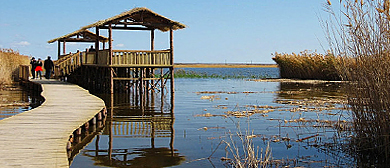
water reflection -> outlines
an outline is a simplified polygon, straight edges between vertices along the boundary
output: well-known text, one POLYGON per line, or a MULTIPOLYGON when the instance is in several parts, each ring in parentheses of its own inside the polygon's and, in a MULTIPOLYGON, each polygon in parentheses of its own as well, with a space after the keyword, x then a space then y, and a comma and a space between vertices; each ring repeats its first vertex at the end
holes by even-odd
POLYGON ((44 99, 38 92, 29 91, 24 89, 19 85, 17 84, 13 84, 15 85, 9 85, 2 89, 0 89, 0 120, 6 118, 7 118, 25 111, 27 111, 37 107, 41 104, 43 103, 44 99))
POLYGON ((166 96, 162 96, 153 92, 149 92, 149 94, 142 98, 138 97, 138 95, 126 94, 116 94, 111 97, 111 95, 98 95, 108 104, 112 104, 108 110, 114 115, 108 116, 104 128, 101 133, 97 134, 95 139, 94 145, 90 145, 82 151, 82 155, 93 158, 95 165, 115 167, 125 167, 129 166, 142 167, 164 167, 178 165, 184 161, 185 157, 180 155, 174 147, 174 139, 175 131, 173 127, 175 120, 172 105, 165 100, 166 96), (160 96, 162 100, 156 98, 156 96, 160 96), (144 102, 140 101, 141 98, 144 102))

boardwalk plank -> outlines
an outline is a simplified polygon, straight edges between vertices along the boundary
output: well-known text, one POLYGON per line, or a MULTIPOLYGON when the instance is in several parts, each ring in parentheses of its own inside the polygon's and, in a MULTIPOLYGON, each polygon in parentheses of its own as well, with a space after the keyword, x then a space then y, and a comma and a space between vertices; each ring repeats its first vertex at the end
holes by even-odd
POLYGON ((69 167, 67 158, 66 147, 69 135, 75 130, 91 119, 95 115, 105 106, 103 101, 99 98, 88 93, 88 91, 76 85, 71 84, 54 80, 37 80, 33 82, 41 83, 43 90, 42 95, 46 101, 40 106, 36 108, 5 119, 0 120, 0 161, 1 167, 69 167))

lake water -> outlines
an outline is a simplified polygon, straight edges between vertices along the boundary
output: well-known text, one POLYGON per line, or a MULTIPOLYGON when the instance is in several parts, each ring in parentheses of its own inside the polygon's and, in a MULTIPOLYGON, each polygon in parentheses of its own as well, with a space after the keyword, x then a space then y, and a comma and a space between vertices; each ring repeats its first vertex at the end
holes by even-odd
MULTIPOLYGON (((232 159, 237 150, 239 156, 244 157, 247 152, 243 152, 246 137, 252 142, 255 150, 259 157, 269 144, 270 164, 282 166, 282 165, 312 167, 335 166, 348 167, 354 165, 353 160, 336 148, 338 144, 337 133, 349 120, 341 114, 346 114, 346 109, 342 104, 346 99, 341 85, 337 83, 307 84, 303 83, 268 82, 258 82, 245 79, 195 79, 175 78, 175 85, 174 108, 172 112, 169 93, 162 103, 158 101, 159 93, 149 99, 149 106, 142 112, 129 95, 115 95, 113 110, 114 116, 112 121, 107 120, 103 129, 73 158, 71 167, 196 167, 231 167, 224 157, 232 159)), ((279 77, 277 68, 192 68, 183 70, 214 74, 219 73, 229 75, 240 74, 264 76, 275 78, 279 77)))
POLYGON ((4 90, 0 90, 0 120, 20 113, 26 111, 30 110, 38 106, 43 102, 43 98, 38 94, 40 93, 27 92, 29 91, 23 89, 20 85, 14 84, 16 85, 11 85, 7 86, 4 90))

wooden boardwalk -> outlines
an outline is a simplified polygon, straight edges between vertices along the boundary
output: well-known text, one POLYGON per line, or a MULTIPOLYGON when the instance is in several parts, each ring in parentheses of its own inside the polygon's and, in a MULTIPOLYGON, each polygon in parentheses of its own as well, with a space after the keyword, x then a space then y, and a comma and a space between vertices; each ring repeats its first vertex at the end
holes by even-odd
POLYGON ((71 84, 54 80, 35 80, 33 81, 41 84, 43 90, 42 95, 46 100, 41 106, 26 112, 1 120, 0 121, 0 167, 53 167, 69 167, 66 147, 69 137, 74 131, 92 118, 105 107, 104 102, 99 98, 92 95, 86 90, 76 85, 71 84))

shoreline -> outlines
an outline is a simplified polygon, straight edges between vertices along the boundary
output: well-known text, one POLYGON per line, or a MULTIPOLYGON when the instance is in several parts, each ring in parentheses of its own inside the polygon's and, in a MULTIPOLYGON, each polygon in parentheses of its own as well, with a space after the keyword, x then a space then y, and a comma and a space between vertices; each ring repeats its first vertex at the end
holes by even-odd
POLYGON ((176 68, 276 68, 278 67, 277 64, 250 64, 232 63, 175 63, 174 66, 176 68))

